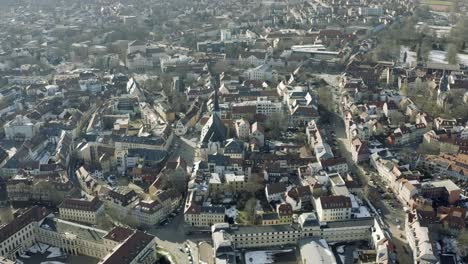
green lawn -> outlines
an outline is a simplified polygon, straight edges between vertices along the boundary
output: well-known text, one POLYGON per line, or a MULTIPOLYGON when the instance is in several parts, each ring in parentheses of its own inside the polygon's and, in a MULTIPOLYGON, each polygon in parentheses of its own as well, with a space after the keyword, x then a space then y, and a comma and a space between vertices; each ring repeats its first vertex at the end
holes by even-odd
POLYGON ((236 222, 240 225, 251 225, 252 223, 249 219, 248 213, 245 211, 239 211, 238 214, 238 218, 237 216, 236 222))

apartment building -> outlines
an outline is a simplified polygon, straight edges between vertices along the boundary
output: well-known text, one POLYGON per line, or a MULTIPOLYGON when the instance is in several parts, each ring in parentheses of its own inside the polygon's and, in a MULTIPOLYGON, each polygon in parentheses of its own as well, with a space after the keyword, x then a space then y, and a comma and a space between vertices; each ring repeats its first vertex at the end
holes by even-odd
POLYGON ((352 207, 351 199, 346 196, 340 195, 338 196, 325 196, 314 199, 315 206, 319 220, 320 222, 324 222, 341 221, 351 219, 351 215, 352 207))
POLYGON ((268 97, 258 97, 257 100, 253 101, 246 101, 238 103, 233 104, 232 106, 233 112, 233 116, 240 117, 238 112, 234 111, 235 108, 236 109, 240 109, 249 110, 250 115, 251 114, 261 114, 267 116, 269 116, 275 113, 281 113, 283 110, 283 104, 280 102, 275 102, 268 99, 268 97))
POLYGON ((460 200, 461 189, 454 183, 450 180, 443 180, 441 181, 436 181, 426 182, 421 184, 421 188, 419 190, 420 195, 426 198, 433 199, 445 199, 450 204, 454 204, 460 200))
POLYGON ((132 209, 131 213, 134 217, 138 226, 150 226, 155 225, 159 223, 164 219, 171 213, 176 210, 180 203, 182 195, 173 189, 168 190, 159 192, 154 195, 155 200, 143 200, 139 201, 137 205, 132 209))
POLYGON ((184 219, 186 224, 190 226, 201 227, 208 227, 214 224, 219 223, 225 223, 225 208, 218 206, 201 206, 193 203, 184 211, 184 219))
POLYGON ((69 220, 81 223, 85 223, 93 225, 96 225, 104 213, 104 203, 95 196, 91 201, 79 199, 65 199, 59 207, 60 217, 66 220, 69 220))
POLYGON ((132 213, 136 220, 139 226, 149 226, 154 225, 158 223, 162 220, 164 216, 162 213, 162 206, 159 201, 151 200, 145 200, 139 202, 132 211, 132 213))
POLYGON ((125 218, 127 217, 129 212, 133 209, 138 202, 138 196, 135 191, 127 187, 123 186, 120 186, 109 191, 105 197, 104 201, 106 206, 116 217, 125 218))
POLYGON ((64 197, 74 188, 72 183, 68 179, 66 172, 56 172, 42 175, 28 176, 16 175, 6 182, 6 189, 10 202, 24 202, 31 201, 46 204, 59 204, 64 197))
POLYGON ((432 173, 438 176, 448 176, 454 178, 458 180, 468 181, 468 154, 459 153, 455 155, 448 154, 444 154, 437 156, 427 156, 421 159, 419 164, 427 169, 431 170, 432 173))

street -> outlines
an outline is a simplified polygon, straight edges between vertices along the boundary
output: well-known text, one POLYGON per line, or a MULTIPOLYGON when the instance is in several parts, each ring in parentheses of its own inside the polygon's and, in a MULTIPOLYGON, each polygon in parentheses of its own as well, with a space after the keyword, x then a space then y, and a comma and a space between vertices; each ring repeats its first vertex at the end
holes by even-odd
MULTIPOLYGON (((385 184, 376 172, 372 172, 369 167, 357 164, 352 160, 350 145, 346 135, 344 123, 339 109, 335 109, 337 113, 333 115, 331 124, 324 127, 328 135, 332 131, 336 133, 336 140, 339 142, 338 149, 342 157, 346 158, 350 171, 356 176, 361 184, 366 184, 371 180, 374 184, 368 184, 367 200, 372 201, 373 206, 377 209, 377 213, 382 219, 396 249, 396 253, 399 263, 413 263, 411 251, 407 251, 403 248, 407 243, 404 230, 405 214, 402 206, 393 194, 384 188, 385 184), (377 185, 380 189, 376 188, 377 185)), ((333 90, 334 100, 342 101, 339 95, 339 89, 337 88, 338 82, 335 75, 320 75, 326 82, 333 86, 333 90)))
POLYGON ((186 230, 183 216, 183 212, 179 212, 174 219, 171 220, 167 225, 159 227, 155 227, 147 231, 156 236, 158 246, 164 249, 169 252, 176 262, 178 264, 190 263, 189 257, 188 253, 181 251, 185 249, 186 242, 190 247, 190 256, 194 263, 198 263, 198 242, 203 241, 210 241, 211 239, 210 234, 194 235, 186 235, 186 230))

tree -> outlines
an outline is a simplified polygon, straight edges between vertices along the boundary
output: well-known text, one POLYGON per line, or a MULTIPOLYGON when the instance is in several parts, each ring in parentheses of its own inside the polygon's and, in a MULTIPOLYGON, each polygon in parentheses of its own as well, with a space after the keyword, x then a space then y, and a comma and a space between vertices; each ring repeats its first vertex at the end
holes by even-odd
POLYGON ((445 54, 445 59, 448 63, 452 64, 456 64, 458 63, 458 59, 457 57, 458 53, 458 49, 456 45, 451 43, 450 43, 447 48, 446 55, 445 54))
POLYGON ((333 95, 331 89, 331 87, 327 86, 323 86, 318 89, 318 93, 319 103, 323 108, 330 112, 333 112, 334 108, 333 107, 333 95))
POLYGON ((391 123, 397 125, 404 124, 405 122, 405 117, 401 112, 398 111, 390 113, 388 117, 389 117, 391 123))
POLYGON ((436 146, 432 144, 426 142, 422 142, 424 143, 420 144, 417 150, 417 151, 419 154, 432 155, 438 155, 440 152, 439 148, 436 146))
POLYGON ((409 91, 407 83, 403 83, 401 86, 400 93, 403 95, 408 96, 409 91))
POLYGON ((217 61, 213 66, 212 69, 215 73, 219 73, 226 72, 229 70, 229 66, 227 62, 224 60, 219 60, 221 61, 217 61))
POLYGON ((465 228, 466 229, 462 229, 458 235, 457 239, 458 245, 458 250, 460 251, 460 255, 465 256, 467 256, 468 254, 468 230, 465 228))
POLYGON ((287 121, 284 115, 283 114, 278 112, 279 113, 273 113, 267 120, 266 124, 266 128, 268 128, 270 135, 271 138, 277 138, 281 136, 282 132, 286 131, 287 127, 287 121))
POLYGON ((432 42, 429 38, 425 38, 422 40, 421 49, 421 60, 425 62, 427 62, 429 59, 430 52, 432 51, 432 42))

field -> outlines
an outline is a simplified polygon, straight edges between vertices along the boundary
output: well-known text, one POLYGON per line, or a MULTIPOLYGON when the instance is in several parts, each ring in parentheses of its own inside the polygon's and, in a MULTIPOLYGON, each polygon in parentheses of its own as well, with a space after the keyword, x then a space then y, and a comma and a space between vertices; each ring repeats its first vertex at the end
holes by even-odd
POLYGON ((453 4, 453 2, 451 1, 432 0, 422 0, 421 3, 421 4, 425 5, 434 6, 432 5, 439 6, 452 6, 453 4))

